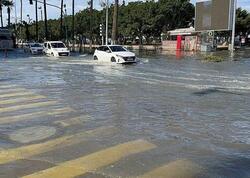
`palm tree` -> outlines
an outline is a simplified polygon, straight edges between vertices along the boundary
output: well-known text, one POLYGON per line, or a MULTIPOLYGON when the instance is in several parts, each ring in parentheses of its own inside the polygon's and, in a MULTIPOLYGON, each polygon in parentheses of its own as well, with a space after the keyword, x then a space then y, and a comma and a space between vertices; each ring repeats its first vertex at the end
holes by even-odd
POLYGON ((114 8, 113 17, 112 33, 112 43, 115 44, 117 43, 117 28, 118 14, 118 8, 119 0, 115 0, 114 8))
POLYGON ((2 4, 7 7, 8 21, 8 26, 10 26, 10 19, 11 7, 13 6, 13 2, 9 0, 2 0, 2 4))

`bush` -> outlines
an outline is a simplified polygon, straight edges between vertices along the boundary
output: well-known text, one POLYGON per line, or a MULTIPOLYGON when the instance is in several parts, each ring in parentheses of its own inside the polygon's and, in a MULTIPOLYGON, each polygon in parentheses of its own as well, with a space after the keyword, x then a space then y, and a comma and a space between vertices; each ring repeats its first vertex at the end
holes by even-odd
POLYGON ((212 62, 221 62, 225 60, 221 57, 220 56, 206 55, 207 56, 203 56, 203 60, 205 61, 212 62))

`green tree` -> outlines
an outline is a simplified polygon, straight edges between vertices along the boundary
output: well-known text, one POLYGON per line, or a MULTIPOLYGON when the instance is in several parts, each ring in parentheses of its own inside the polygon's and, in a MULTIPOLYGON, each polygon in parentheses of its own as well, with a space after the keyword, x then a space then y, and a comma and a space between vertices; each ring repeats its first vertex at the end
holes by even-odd
POLYGON ((247 13, 249 12, 240 8, 238 8, 236 12, 236 17, 237 15, 236 22, 236 33, 238 34, 242 34, 246 35, 245 34, 250 32, 250 13, 247 13))
POLYGON ((163 15, 161 21, 163 24, 163 29, 165 32, 169 30, 172 30, 176 28, 180 28, 187 27, 193 20, 195 9, 194 5, 190 3, 190 0, 159 0, 159 14, 161 14, 163 15))

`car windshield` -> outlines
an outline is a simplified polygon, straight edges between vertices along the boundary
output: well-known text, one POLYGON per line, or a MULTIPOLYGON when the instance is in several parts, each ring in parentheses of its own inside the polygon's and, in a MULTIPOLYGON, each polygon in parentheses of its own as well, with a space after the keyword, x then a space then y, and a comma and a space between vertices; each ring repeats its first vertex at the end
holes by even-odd
POLYGON ((110 46, 111 51, 114 52, 119 52, 126 51, 126 49, 121 46, 110 46))
POLYGON ((65 45, 62 43, 51 43, 52 48, 65 48, 65 45))
POLYGON ((42 45, 38 44, 31 44, 31 47, 42 47, 42 45))

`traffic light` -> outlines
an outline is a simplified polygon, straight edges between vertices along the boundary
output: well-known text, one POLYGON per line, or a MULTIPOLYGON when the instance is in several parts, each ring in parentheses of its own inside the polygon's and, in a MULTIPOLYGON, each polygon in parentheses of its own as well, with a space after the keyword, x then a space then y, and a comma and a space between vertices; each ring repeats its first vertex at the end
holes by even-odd
POLYGON ((29 0, 30 4, 33 5, 33 0, 29 0))
POLYGON ((103 36, 103 26, 104 25, 100 24, 100 36, 103 36))

